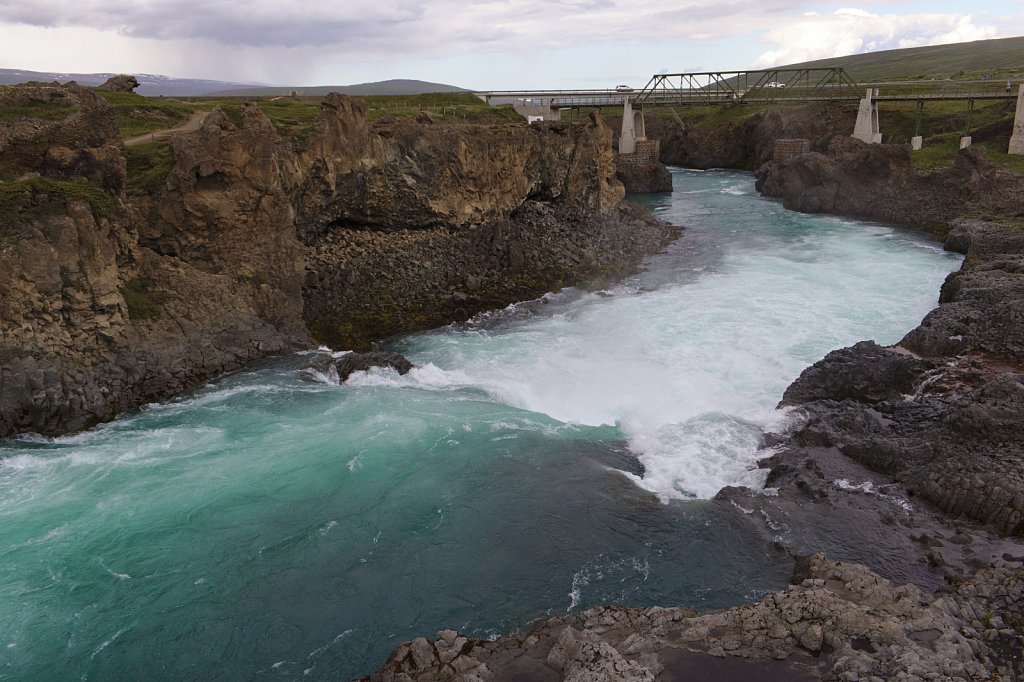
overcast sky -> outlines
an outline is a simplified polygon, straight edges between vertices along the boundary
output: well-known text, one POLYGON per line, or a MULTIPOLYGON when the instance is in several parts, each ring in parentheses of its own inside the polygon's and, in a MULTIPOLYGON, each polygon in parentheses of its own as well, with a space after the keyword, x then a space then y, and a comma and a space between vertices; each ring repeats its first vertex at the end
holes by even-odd
POLYGON ((411 78, 482 89, 642 86, 654 73, 759 68, 866 51, 1024 35, 1024 0, 951 1, 807 0, 290 0, 0 0, 0 67, 59 72, 126 72, 288 85, 341 85, 395 78, 411 78))

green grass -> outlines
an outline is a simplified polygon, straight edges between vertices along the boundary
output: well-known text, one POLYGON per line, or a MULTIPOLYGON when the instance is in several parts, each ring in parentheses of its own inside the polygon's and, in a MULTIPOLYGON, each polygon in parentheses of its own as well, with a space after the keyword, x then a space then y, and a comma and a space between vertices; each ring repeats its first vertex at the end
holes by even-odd
MULTIPOLYGON (((955 133, 958 139, 965 129, 968 114, 967 102, 926 102, 921 112, 920 133, 925 139, 955 133)), ((916 103, 887 103, 879 104, 879 114, 881 129, 885 142, 908 143, 914 134, 917 117, 916 103)), ((972 131, 994 124, 1009 117, 1012 121, 1013 112, 1004 102, 986 103, 977 102, 970 117, 972 131)))
POLYGON ((427 111, 435 122, 488 124, 516 122, 525 124, 525 120, 509 106, 493 107, 470 93, 435 93, 431 94, 400 96, 368 96, 358 98, 368 102, 368 118, 371 122, 376 121, 385 116, 395 120, 415 119, 423 111, 427 111))
POLYGON ((74 111, 71 107, 40 103, 35 105, 13 106, 0 106, 0 123, 12 122, 24 117, 29 118, 41 119, 49 121, 62 121, 74 111))
POLYGON ((119 208, 117 199, 94 185, 84 182, 65 181, 39 177, 8 182, 0 182, 0 224, 6 228, 10 237, 10 228, 32 220, 37 220, 64 212, 69 201, 78 200, 86 202, 96 216, 109 216, 119 208))
MULTIPOLYGON (((944 168, 952 166, 959 151, 959 134, 943 136, 926 142, 922 149, 912 152, 912 160, 916 169, 926 171, 944 168)), ((984 147, 989 158, 1014 173, 1024 176, 1024 156, 1010 155, 1006 152, 1005 146, 997 148, 993 145, 981 143, 972 146, 979 147, 984 147)))
MULTIPOLYGON (((272 121, 279 135, 286 140, 303 141, 311 134, 313 127, 319 116, 320 110, 319 102, 305 100, 283 99, 261 101, 257 104, 260 108, 272 121)), ((237 103, 226 102, 224 106, 237 103)))
POLYGON ((959 138, 955 141, 932 141, 921 149, 912 152, 912 162, 917 170, 933 170, 951 166, 959 150, 959 138))
POLYGON ((133 93, 111 92, 98 90, 95 92, 112 105, 115 111, 117 125, 123 138, 129 138, 163 129, 172 128, 185 122, 192 113, 203 108, 190 101, 162 97, 156 98, 145 97, 133 93))
POLYGON ((1006 152, 1006 147, 995 149, 990 144, 985 148, 990 159, 1002 165, 1012 172, 1020 175, 1024 175, 1024 156, 1020 155, 1011 155, 1006 152))
POLYGON ((1024 77, 1024 37, 1009 38, 882 51, 787 65, 779 68, 807 68, 842 67, 854 80, 869 81, 935 79, 954 78, 972 80, 987 75, 994 80, 1024 77))
POLYGON ((156 194, 162 189, 167 177, 175 164, 166 140, 129 146, 124 149, 127 165, 127 181, 129 193, 156 194))

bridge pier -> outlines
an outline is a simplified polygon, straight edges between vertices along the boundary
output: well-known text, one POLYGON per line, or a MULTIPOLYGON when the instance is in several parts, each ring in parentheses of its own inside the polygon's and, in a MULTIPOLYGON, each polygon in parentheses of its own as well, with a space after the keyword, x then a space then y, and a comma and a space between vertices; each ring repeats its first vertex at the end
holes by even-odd
POLYGON ((642 110, 634 112, 629 96, 624 97, 622 124, 619 140, 618 150, 619 154, 633 154, 636 150, 636 142, 646 140, 645 125, 642 110))
POLYGON ((1013 131, 1009 144, 1008 153, 1014 155, 1024 155, 1024 85, 1021 85, 1018 93, 1016 110, 1013 131))
POLYGON ((854 132, 852 136, 868 143, 881 143, 882 139, 879 126, 877 103, 873 102, 873 96, 877 95, 877 90, 869 88, 866 92, 866 97, 860 100, 858 114, 854 132))

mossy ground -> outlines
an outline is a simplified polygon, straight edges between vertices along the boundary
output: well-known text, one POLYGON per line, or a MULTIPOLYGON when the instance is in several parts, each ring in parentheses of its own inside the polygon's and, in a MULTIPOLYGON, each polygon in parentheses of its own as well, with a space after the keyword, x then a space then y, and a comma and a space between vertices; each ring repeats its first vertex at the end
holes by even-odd
POLYGON ((118 209, 118 200, 98 187, 86 182, 67 181, 38 177, 4 182, 0 181, 0 228, 10 231, 12 227, 60 213, 64 211, 69 201, 78 200, 86 202, 96 216, 108 216, 118 209))
POLYGON ((127 180, 129 192, 153 195, 159 192, 173 167, 174 163, 169 146, 165 140, 135 145, 125 148, 125 155, 127 163, 127 180))

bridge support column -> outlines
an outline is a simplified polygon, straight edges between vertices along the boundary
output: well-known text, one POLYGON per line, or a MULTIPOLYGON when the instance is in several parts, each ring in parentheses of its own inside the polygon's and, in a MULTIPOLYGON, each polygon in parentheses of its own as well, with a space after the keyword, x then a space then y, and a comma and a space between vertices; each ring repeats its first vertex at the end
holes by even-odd
POLYGON ((868 143, 881 143, 882 139, 879 126, 877 103, 873 102, 873 96, 878 92, 869 88, 866 92, 866 97, 860 100, 860 104, 854 132, 852 136, 868 143))
POLYGON ((636 152, 636 142, 646 140, 645 125, 642 111, 633 111, 629 96, 624 97, 622 124, 619 140, 618 150, 619 154, 631 154, 636 152))
POLYGON ((1009 144, 1008 153, 1015 155, 1024 155, 1024 85, 1021 85, 1018 94, 1017 104, 1013 132, 1009 144))

